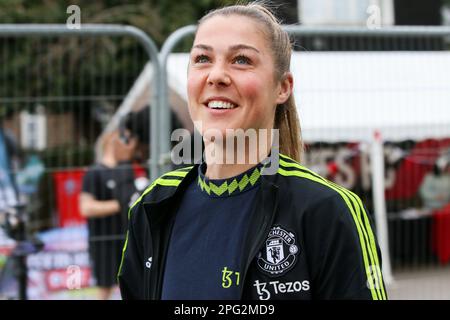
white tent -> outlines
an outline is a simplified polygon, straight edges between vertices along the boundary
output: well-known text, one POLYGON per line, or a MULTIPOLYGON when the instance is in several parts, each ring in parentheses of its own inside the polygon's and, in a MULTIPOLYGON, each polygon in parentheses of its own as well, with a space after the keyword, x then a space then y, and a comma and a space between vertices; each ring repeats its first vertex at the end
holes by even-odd
MULTIPOLYGON (((300 116, 304 139, 308 142, 319 141, 366 141, 372 138, 374 130, 380 131, 384 139, 390 141, 450 136, 450 52, 413 52, 297 52, 292 55, 291 70, 294 75, 294 92, 300 116)), ((168 78, 171 91, 176 93, 185 102, 187 98, 186 87, 186 73, 189 54, 172 54, 168 61, 168 78)), ((185 105, 178 108, 188 107, 185 105)))
MULTIPOLYGON (((402 52, 297 52, 292 55, 291 70, 294 76, 294 92, 301 121, 303 138, 306 142, 371 141, 371 162, 374 179, 373 191, 378 237, 385 261, 383 269, 385 279, 388 283, 391 278, 389 258, 384 191, 384 177, 382 140, 378 134, 374 140, 374 131, 380 132, 383 140, 392 141, 450 137, 450 52, 441 51, 406 51, 402 52)), ((172 54, 168 60, 169 104, 186 128, 192 128, 187 109, 187 76, 188 54, 172 54)), ((118 111, 135 110, 143 106, 148 101, 151 75, 151 68, 146 67, 118 111)))

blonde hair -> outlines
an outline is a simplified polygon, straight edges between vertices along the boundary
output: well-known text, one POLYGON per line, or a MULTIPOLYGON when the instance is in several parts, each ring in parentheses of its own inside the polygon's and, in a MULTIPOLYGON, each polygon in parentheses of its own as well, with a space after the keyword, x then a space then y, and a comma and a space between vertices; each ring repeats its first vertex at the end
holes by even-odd
MULTIPOLYGON (((280 81, 285 74, 290 71, 290 62, 292 49, 292 45, 288 33, 282 29, 280 22, 263 2, 253 2, 246 4, 239 4, 225 7, 211 11, 199 20, 199 25, 211 18, 218 15, 227 16, 236 15, 250 18, 260 23, 263 27, 263 31, 267 38, 274 59, 275 71, 275 80, 280 81)), ((300 162, 303 151, 303 142, 301 136, 301 130, 295 102, 292 93, 286 102, 277 106, 275 113, 274 124, 274 129, 279 129, 279 135, 280 139, 279 144, 280 152, 300 162)))

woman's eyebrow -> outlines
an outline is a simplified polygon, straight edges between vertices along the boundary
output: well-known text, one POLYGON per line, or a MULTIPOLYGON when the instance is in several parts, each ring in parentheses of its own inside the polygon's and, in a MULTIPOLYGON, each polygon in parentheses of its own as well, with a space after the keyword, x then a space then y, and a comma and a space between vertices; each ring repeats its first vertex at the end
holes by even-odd
MULTIPOLYGON (((244 44, 239 44, 231 46, 229 48, 230 51, 247 50, 252 50, 258 53, 261 53, 255 47, 244 44)), ((198 45, 194 45, 193 48, 200 49, 208 51, 213 51, 213 48, 210 46, 202 44, 196 44, 198 45)))
POLYGON ((213 48, 210 46, 202 44, 198 44, 192 47, 194 48, 192 49, 197 48, 195 49, 200 49, 209 51, 213 51, 213 48))
POLYGON ((237 44, 239 45, 234 45, 230 47, 231 52, 232 51, 245 50, 252 50, 258 53, 261 53, 255 47, 243 44, 237 44))

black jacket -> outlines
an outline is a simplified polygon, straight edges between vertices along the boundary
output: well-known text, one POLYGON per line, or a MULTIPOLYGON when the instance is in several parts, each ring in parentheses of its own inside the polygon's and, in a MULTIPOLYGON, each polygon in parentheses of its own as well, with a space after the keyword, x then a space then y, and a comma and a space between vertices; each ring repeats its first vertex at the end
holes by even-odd
MULTIPOLYGON (((243 244, 243 255, 241 271, 241 298, 248 299, 367 299, 379 300, 387 298, 381 272, 381 256, 371 225, 371 221, 358 197, 351 192, 315 174, 284 155, 280 155, 278 174, 261 176, 261 184, 249 231, 243 244)), ((198 165, 168 172, 153 182, 130 209, 128 231, 118 278, 123 299, 160 299, 165 259, 170 235, 178 205, 185 189, 197 176, 198 165)))

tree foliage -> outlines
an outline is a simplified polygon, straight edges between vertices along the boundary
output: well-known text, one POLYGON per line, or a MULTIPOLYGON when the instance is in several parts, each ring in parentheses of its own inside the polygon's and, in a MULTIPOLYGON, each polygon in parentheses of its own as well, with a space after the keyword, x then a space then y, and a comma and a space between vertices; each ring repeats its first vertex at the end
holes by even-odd
POLYGON ((182 26, 196 23, 198 19, 211 9, 237 2, 233 0, 181 0, 177 1, 169 0, 126 1, 120 0, 100 0, 95 1, 89 0, 46 0, 40 1, 18 0, 1 0, 0 5, 0 23, 65 23, 69 15, 66 11, 69 5, 78 5, 81 10, 81 23, 112 23, 133 25, 143 30, 155 40, 160 46, 170 33, 182 26))
MULTIPOLYGON (((20 104, 20 108, 35 108, 36 100, 28 97, 99 96, 120 96, 125 95, 148 59, 143 49, 134 39, 123 37, 119 39, 112 37, 46 37, 4 38, 0 37, 0 107, 5 110, 18 108, 10 101, 26 101, 20 104)), ((0 23, 18 24, 29 23, 65 24, 71 13, 67 13, 67 8, 71 5, 78 5, 81 11, 81 23, 123 24, 137 27, 149 35, 159 48, 172 32, 185 25, 194 24, 206 12, 214 8, 235 2, 228 0, 201 0, 195 1, 151 0, 143 1, 132 0, 128 1, 108 0, 46 0, 40 1, 18 0, 1 0, 0 5, 0 23)), ((71 104, 47 103, 46 108, 62 110, 69 108, 71 104)), ((88 108, 93 104, 88 101, 83 107, 88 108)), ((188 50, 188 46, 184 45, 181 50, 188 50)))

